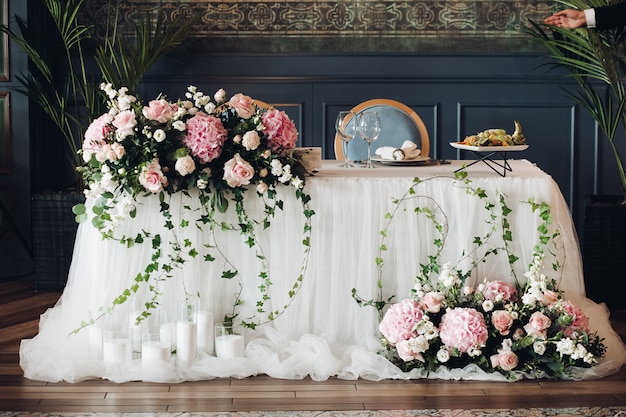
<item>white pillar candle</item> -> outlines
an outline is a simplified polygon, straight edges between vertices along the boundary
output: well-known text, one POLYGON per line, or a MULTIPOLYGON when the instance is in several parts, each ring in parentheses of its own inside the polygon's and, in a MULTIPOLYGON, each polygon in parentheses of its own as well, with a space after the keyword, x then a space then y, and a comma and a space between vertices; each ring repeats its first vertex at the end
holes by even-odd
POLYGON ((227 335, 220 335, 215 338, 215 349, 217 357, 222 358, 229 358, 244 357, 245 347, 244 336, 235 334, 229 334, 227 335))
POLYGON ((206 311, 199 311, 198 314, 198 349, 199 351, 210 355, 214 355, 214 317, 212 312, 206 311))
POLYGON ((191 366, 196 356, 197 346, 197 323, 193 322, 194 323, 178 321, 177 326, 177 347, 176 352, 177 364, 182 367, 186 367, 191 366))
POLYGON ((145 364, 152 362, 159 361, 169 361, 170 357, 170 348, 169 344, 164 342, 158 341, 148 341, 142 343, 142 363, 145 364))
POLYGON ((103 341, 103 360, 105 363, 116 364, 122 364, 128 362, 132 359, 131 344, 130 339, 126 338, 127 339, 110 339, 103 341))

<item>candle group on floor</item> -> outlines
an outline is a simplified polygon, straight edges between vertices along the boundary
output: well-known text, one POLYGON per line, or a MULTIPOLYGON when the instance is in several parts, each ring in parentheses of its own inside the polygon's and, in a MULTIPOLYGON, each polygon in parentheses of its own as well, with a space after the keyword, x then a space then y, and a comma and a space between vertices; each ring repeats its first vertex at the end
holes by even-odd
POLYGON ((243 332, 231 324, 216 323, 212 311, 198 310, 198 300, 192 299, 179 303, 175 319, 162 311, 153 319, 137 324, 135 311, 129 318, 128 326, 101 327, 95 324, 89 327, 89 343, 91 355, 102 360, 106 365, 119 365, 130 361, 141 356, 142 366, 147 369, 159 363, 171 361, 174 352, 176 366, 186 368, 192 365, 197 356, 204 354, 229 359, 245 356, 245 341, 243 332))

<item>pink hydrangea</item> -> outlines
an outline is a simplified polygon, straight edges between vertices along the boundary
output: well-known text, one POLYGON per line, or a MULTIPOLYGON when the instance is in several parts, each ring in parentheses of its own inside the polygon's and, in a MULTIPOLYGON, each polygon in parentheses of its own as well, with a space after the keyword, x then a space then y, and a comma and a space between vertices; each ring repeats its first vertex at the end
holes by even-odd
POLYGON ((485 299, 496 302, 500 301, 504 302, 509 301, 515 296, 516 290, 513 285, 503 281, 498 280, 494 281, 490 281, 485 284, 485 288, 483 292, 485 299))
POLYGON ((415 300, 405 299, 400 302, 391 306, 384 316, 379 325, 379 329, 384 337, 393 345, 401 341, 410 339, 415 333, 415 327, 422 319, 424 315, 423 311, 415 300))
POLYGON ((572 321, 569 325, 563 327, 562 330, 564 335, 569 338, 574 338, 582 332, 587 333, 590 331, 588 318, 584 313, 580 307, 570 301, 562 300, 554 304, 553 304, 551 308, 556 310, 571 317, 572 321))
POLYGON ((201 163, 208 163, 220 156, 222 151, 223 146, 228 134, 219 118, 199 112, 186 122, 187 131, 182 140, 183 144, 189 149, 193 156, 197 157, 201 163))
POLYGON ((473 347, 484 347, 488 337, 488 329, 483 315, 478 311, 472 308, 455 308, 446 312, 442 317, 439 330, 441 341, 450 349, 455 348, 464 353, 473 347))
POLYGON ((274 152, 283 153, 296 147, 298 135, 297 130, 293 122, 286 113, 273 109, 274 110, 269 110, 262 115, 262 122, 264 126, 264 131, 268 139, 269 146, 274 152))

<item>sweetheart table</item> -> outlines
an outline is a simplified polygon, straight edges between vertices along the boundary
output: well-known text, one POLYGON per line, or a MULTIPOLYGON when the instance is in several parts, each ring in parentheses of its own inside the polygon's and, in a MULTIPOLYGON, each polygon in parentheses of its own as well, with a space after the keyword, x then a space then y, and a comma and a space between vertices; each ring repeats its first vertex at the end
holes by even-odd
MULTIPOLYGON (((102 239, 98 231, 86 222, 79 226, 68 283, 57 305, 41 316, 39 335, 21 343, 20 362, 27 379, 74 382, 92 378, 104 378, 119 382, 139 380, 176 382, 224 377, 245 377, 262 373, 278 378, 324 380, 333 376, 347 379, 426 378, 505 380, 501 375, 484 373, 478 369, 404 373, 379 354, 378 313, 374 307, 358 305, 352 291, 364 300, 375 300, 378 296, 376 257, 381 244, 381 230, 387 230, 381 277, 383 298, 398 301, 409 294, 420 265, 433 251, 433 225, 413 211, 418 204, 436 208, 448 231, 441 260, 455 262, 472 247, 473 238, 487 234, 489 227, 483 201, 469 194, 462 182, 453 180, 454 172, 471 162, 459 161, 428 166, 380 166, 376 169, 338 168, 339 161, 323 161, 321 168, 307 179, 305 190, 311 197, 310 208, 316 212, 311 221, 310 252, 305 254, 302 244, 304 219, 301 203, 294 198, 292 190, 278 190, 285 209, 277 211, 270 228, 257 231, 258 240, 269 265, 269 309, 289 305, 275 320, 245 331, 245 358, 224 359, 200 352, 189 367, 176 366, 174 358, 157 369, 146 370, 139 358, 120 366, 106 365, 94 352, 90 326, 74 333, 83 321, 100 315, 150 261, 152 253, 149 243, 128 248, 115 241, 102 239), (393 200, 402 197, 413 184, 415 176, 425 181, 415 186, 416 197, 399 208, 393 200), (306 264, 299 290, 292 298, 287 296, 306 264), (398 208, 389 225, 385 215, 398 208)), ((511 170, 504 178, 482 163, 465 168, 472 187, 482 187, 490 200, 502 194, 513 211, 508 216, 513 237, 509 249, 519 257, 514 269, 519 280, 532 260, 532 248, 537 242, 539 220, 527 202, 530 198, 551 205, 553 224, 561 229, 557 255, 563 266, 559 279, 566 296, 582 306, 610 350, 601 364, 574 376, 575 380, 604 376, 617 371, 626 360, 626 349, 610 326, 606 308, 585 298, 581 256, 569 209, 554 179, 527 160, 508 160, 511 170)), ((161 283, 160 311, 172 313, 185 294, 198 294, 217 320, 232 312, 235 295, 240 294, 243 303, 237 307, 240 319, 255 317, 255 301, 259 296, 259 258, 238 233, 217 231, 212 234, 187 229, 190 240, 218 247, 220 256, 212 262, 190 259, 161 283), (223 279, 220 274, 230 264, 239 271, 239 279, 223 279)), ((140 230, 157 230, 167 237, 156 196, 141 199, 136 218, 123 221, 119 230, 129 236, 140 230)), ((505 254, 480 265, 472 277, 474 282, 489 279, 513 280, 505 254)), ((141 291, 102 320, 128 323, 128 318, 146 296, 141 291)), ((175 224, 193 212, 182 208, 194 202, 174 195, 170 204, 175 224)), ((246 199, 250 215, 262 209, 260 198, 246 199)), ((226 212, 223 220, 237 224, 235 214, 226 212)))

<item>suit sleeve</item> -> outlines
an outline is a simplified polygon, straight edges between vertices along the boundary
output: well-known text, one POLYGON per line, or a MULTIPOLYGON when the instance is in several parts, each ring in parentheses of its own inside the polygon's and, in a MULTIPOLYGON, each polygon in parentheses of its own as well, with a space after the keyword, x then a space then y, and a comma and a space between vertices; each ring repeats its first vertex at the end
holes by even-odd
POLYGON ((596 29, 608 29, 626 25, 626 2, 622 2, 614 5, 596 8, 595 11, 596 25, 596 29))

